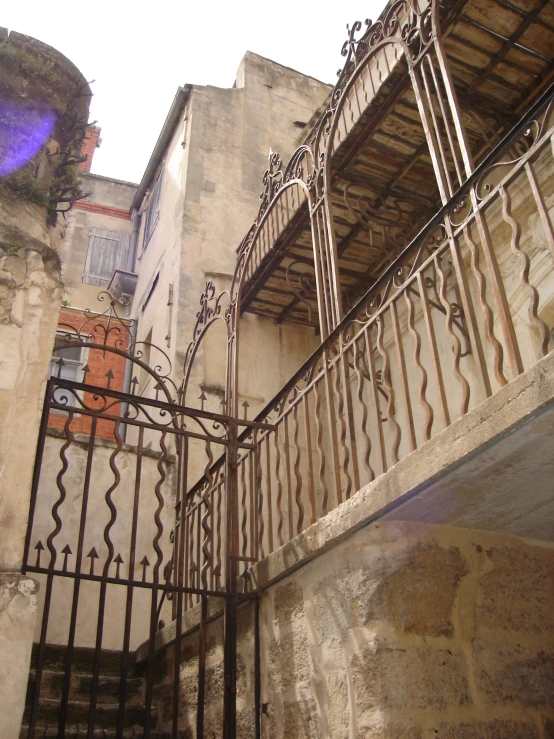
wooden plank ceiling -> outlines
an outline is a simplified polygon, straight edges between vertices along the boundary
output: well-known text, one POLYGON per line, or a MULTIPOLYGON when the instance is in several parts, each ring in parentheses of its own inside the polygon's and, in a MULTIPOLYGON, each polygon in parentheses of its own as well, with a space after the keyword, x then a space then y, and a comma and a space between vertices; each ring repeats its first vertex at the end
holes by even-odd
MULTIPOLYGON (((333 157, 333 215, 336 229, 342 291, 346 309, 363 294, 440 207, 440 200, 429 154, 406 67, 404 62, 395 68, 363 116, 333 157)), ((478 163, 526 111, 554 77, 554 0, 470 0, 465 3, 451 2, 445 10, 449 15, 445 32, 445 45, 460 103, 474 161, 478 163)), ((318 326, 311 231, 307 210, 305 206, 298 211, 272 251, 246 286, 243 308, 248 311, 283 321, 318 326)))

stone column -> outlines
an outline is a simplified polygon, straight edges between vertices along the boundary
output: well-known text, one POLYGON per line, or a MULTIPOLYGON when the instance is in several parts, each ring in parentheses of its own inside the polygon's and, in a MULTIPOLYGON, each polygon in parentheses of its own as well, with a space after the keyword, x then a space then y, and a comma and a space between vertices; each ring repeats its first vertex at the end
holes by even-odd
POLYGON ((63 225, 58 211, 67 209, 79 194, 79 184, 76 178, 80 147, 88 117, 91 89, 75 66, 54 49, 34 39, 0 28, 0 139, 2 146, 0 169, 0 652, 0 693, 2 697, 2 739, 16 739, 19 735, 24 707, 37 606, 38 586, 35 580, 22 574, 23 553, 35 452, 44 392, 54 341, 63 289, 60 274, 59 248, 63 225))

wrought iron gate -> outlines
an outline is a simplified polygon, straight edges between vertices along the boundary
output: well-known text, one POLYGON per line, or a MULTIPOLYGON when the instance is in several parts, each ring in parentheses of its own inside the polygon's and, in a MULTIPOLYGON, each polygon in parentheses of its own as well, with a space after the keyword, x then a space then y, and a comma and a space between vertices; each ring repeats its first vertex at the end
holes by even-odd
POLYGON ((40 632, 36 635, 25 728, 28 736, 178 737, 191 735, 190 715, 195 713, 196 737, 204 737, 205 658, 208 598, 219 599, 225 610, 224 704, 221 711, 222 737, 235 737, 236 649, 236 600, 250 596, 237 594, 238 538, 236 480, 237 458, 252 446, 244 429, 261 425, 185 407, 158 365, 151 370, 134 344, 121 348, 121 329, 102 321, 103 340, 99 341, 97 328, 68 332, 58 349, 63 359, 69 348, 86 347, 88 359, 81 382, 59 376, 48 380, 37 450, 23 569, 42 581, 40 632), (186 721, 181 714, 180 661, 184 611, 196 607, 199 611, 198 685, 196 705, 186 721), (87 381, 94 355, 121 357, 138 371, 131 383, 132 394, 115 389, 116 373, 109 368, 104 387, 87 381), (173 649, 172 675, 162 684, 156 670, 157 652, 173 649), (199 488, 193 485, 200 475, 212 482, 199 488), (138 394, 141 381, 154 397, 138 394))

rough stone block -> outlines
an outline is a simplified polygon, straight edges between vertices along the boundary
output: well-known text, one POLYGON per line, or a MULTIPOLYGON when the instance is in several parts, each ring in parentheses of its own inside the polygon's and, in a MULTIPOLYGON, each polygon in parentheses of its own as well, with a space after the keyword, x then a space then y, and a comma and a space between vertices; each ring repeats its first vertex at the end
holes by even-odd
POLYGON ((237 710, 237 737, 248 739, 253 739, 255 736, 255 712, 253 708, 249 708, 247 709, 237 710))
POLYGON ((530 633, 554 632, 554 590, 552 583, 554 568, 554 550, 545 548, 523 546, 507 548, 495 548, 487 550, 488 557, 494 566, 493 570, 480 577, 477 611, 477 622, 491 629, 505 629, 530 633))
POLYGON ((295 687, 310 680, 313 670, 306 635, 302 630, 298 629, 288 633, 273 642, 270 646, 270 665, 269 672, 270 682, 274 690, 283 691, 290 687, 295 687))
POLYGON ((411 721, 393 721, 391 722, 381 722, 370 725, 359 725, 357 733, 357 739, 421 739, 422 735, 420 727, 416 725, 411 721))
POLYGON ((530 706, 554 707, 554 654, 548 652, 527 647, 506 647, 476 639, 473 645, 477 668, 477 676, 478 686, 490 703, 518 703, 530 706))
POLYGON ((539 735, 535 725, 526 721, 518 721, 510 719, 498 719, 490 721, 440 723, 430 731, 428 735, 429 739, 539 739, 539 735))
POLYGON ((403 710, 432 708, 442 710, 450 706, 467 705, 470 701, 466 676, 466 664, 463 656, 446 649, 421 648, 405 649, 395 648, 378 643, 369 646, 359 653, 353 656, 351 663, 352 677, 356 696, 356 703, 360 712, 371 710, 403 710))
POLYGON ((326 681, 327 695, 327 713, 329 732, 332 737, 338 739, 349 739, 350 735, 349 729, 350 719, 350 712, 348 709, 348 683, 346 670, 340 669, 331 671, 328 675, 326 681))
POLYGON ((304 598, 302 589, 294 579, 289 579, 286 583, 275 588, 273 595, 274 611, 274 620, 278 622, 280 626, 288 624, 292 619, 302 615, 304 611, 304 598))
POLYGON ((24 708, 37 606, 38 583, 31 578, 13 573, 1 573, 0 578, 0 653, 2 657, 0 664, 0 693, 2 697, 2 713, 0 733, 2 739, 16 739, 19 735, 24 708))
POLYGON ((293 703, 286 703, 284 706, 284 715, 283 736, 289 739, 323 739, 319 727, 316 705, 314 701, 301 701, 293 703))
POLYGON ((334 573, 319 582, 314 588, 313 601, 314 625, 320 644, 345 641, 350 627, 359 625, 354 613, 356 596, 360 594, 359 583, 361 577, 359 573, 349 573, 347 577, 341 578, 334 573))
POLYGON ((387 620, 404 632, 430 636, 452 636, 454 629, 451 617, 459 583, 466 570, 465 561, 458 548, 454 547, 444 549, 435 544, 417 546, 409 553, 404 561, 397 562, 395 570, 390 574, 375 588, 374 583, 367 583, 365 588, 369 595, 365 600, 366 606, 365 621, 387 620))

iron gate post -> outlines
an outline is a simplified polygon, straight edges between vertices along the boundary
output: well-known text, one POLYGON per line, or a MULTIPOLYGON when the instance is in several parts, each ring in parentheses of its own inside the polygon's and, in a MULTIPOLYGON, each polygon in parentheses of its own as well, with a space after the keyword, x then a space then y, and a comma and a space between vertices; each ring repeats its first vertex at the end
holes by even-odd
POLYGON ((238 472, 238 450, 237 445, 238 427, 235 417, 230 417, 229 422, 229 438, 226 481, 226 497, 227 501, 226 512, 226 580, 224 666, 225 683, 224 702, 224 728, 223 739, 236 739, 236 673, 237 651, 237 608, 238 520, 238 494, 237 490, 238 472))

